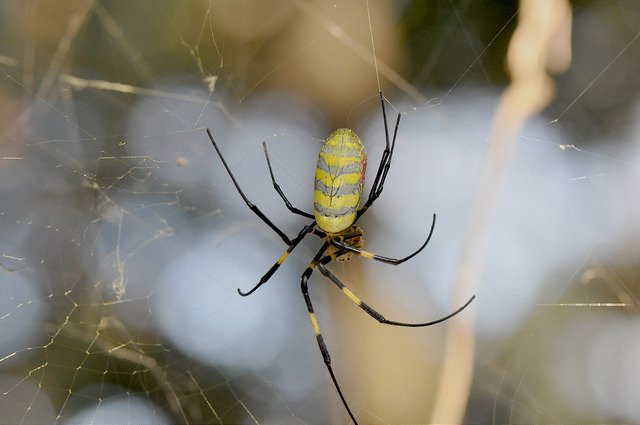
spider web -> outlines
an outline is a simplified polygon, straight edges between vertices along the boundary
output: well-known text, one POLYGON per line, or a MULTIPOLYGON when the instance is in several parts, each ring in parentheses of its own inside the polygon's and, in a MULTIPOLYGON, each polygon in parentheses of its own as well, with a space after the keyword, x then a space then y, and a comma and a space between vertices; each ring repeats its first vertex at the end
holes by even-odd
POLYGON ((0 423, 216 423, 287 424, 348 423, 348 418, 322 363, 298 286, 301 274, 320 244, 308 237, 267 284, 250 297, 239 297, 235 288, 250 289, 285 249, 280 239, 243 205, 207 138, 205 128, 210 127, 246 195, 291 237, 308 221, 289 213, 271 186, 261 145, 267 141, 277 180, 295 206, 311 213, 313 172, 319 146, 330 130, 344 125, 357 131, 368 150, 370 181, 385 144, 377 90, 387 97, 390 126, 397 111, 403 113, 393 164, 382 196, 361 221, 367 249, 387 256, 402 257, 423 243, 433 211, 439 214, 435 234, 426 251, 397 268, 360 259, 329 265, 354 292, 392 320, 431 321, 455 309, 458 297, 478 296, 458 321, 420 330, 385 327, 373 321, 319 276, 311 277, 311 294, 341 387, 360 423, 428 423, 436 421, 478 423, 638 422, 638 219, 638 83, 640 6, 623 1, 573 3, 569 69, 554 76, 553 102, 512 133, 516 148, 507 156, 491 137, 495 117, 508 83, 507 51, 525 10, 524 3, 456 1, 415 2, 225 1, 198 2, 77 0, 70 2, 5 2, 0 5, 0 179, 0 423), (487 209, 491 223, 476 287, 455 284, 461 258, 469 245, 469 223, 487 209), (444 373, 447 367, 462 366, 463 347, 450 346, 451 337, 467 329, 472 359, 468 390, 444 373), (487 198, 476 199, 483 166, 493 161, 508 172, 487 198), (458 394, 466 401, 454 415, 436 413, 458 394))

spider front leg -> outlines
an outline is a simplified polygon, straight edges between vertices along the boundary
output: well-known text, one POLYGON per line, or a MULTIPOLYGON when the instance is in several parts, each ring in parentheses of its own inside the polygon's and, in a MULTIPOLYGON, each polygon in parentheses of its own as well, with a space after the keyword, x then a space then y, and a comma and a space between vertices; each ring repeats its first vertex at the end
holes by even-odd
POLYGON ((329 246, 329 242, 325 242, 302 275, 301 280, 301 289, 308 311, 309 316, 320 352, 321 352, 325 365, 330 375, 334 385, 344 406, 355 425, 358 424, 346 400, 334 374, 331 364, 331 358, 320 329, 316 315, 314 311, 311 299, 308 292, 308 280, 316 266, 318 266, 320 260, 329 246))
POLYGON ((287 198, 277 182, 276 182, 268 153, 267 148, 266 142, 263 142, 263 147, 269 171, 274 188, 280 196, 284 202, 287 208, 293 213, 309 218, 314 219, 314 215, 303 211, 293 206, 287 198))
POLYGON ((283 231, 282 231, 263 214, 258 207, 251 203, 243 192, 236 180, 214 139, 212 133, 208 127, 206 130, 209 138, 213 145, 225 168, 238 192, 248 207, 252 211, 273 230, 278 234, 287 245, 290 245, 292 242, 283 231))
POLYGON ((392 140, 391 144, 389 141, 389 134, 386 111, 383 93, 379 91, 381 103, 385 134, 385 146, 378 169, 367 200, 361 209, 359 209, 357 213, 356 220, 363 215, 366 210, 372 205, 382 192, 384 184, 390 165, 395 145, 401 117, 401 113, 398 113, 392 140))
POLYGON ((271 277, 288 257, 289 255, 306 235, 314 231, 315 221, 310 224, 311 225, 306 226, 301 230, 296 238, 290 244, 287 249, 270 269, 263 275, 259 281, 253 288, 246 292, 241 291, 238 287, 237 291, 240 296, 246 296, 250 295, 271 278, 271 277))

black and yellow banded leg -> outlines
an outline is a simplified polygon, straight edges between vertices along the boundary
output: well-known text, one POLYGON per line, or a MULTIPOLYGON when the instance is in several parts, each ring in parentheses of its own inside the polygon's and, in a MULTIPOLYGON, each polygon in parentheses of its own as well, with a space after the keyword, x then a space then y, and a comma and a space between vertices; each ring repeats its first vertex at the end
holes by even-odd
POLYGON ((312 303, 308 291, 308 280, 330 243, 325 242, 312 261, 302 275, 301 282, 301 289, 308 311, 309 316, 317 342, 320 351, 324 362, 342 402, 348 413, 352 421, 357 425, 357 422, 347 402, 334 374, 331 364, 331 357, 324 341, 312 303))
POLYGON ((292 242, 282 230, 281 230, 264 215, 260 209, 251 202, 248 199, 240 187, 224 158, 213 137, 211 130, 207 127, 207 134, 232 181, 238 192, 249 209, 253 212, 265 223, 280 236, 287 245, 290 245, 292 242))
POLYGON ((276 191, 280 196, 284 202, 287 208, 293 213, 309 218, 313 219, 315 218, 313 214, 307 213, 293 206, 284 193, 277 182, 276 182, 269 156, 268 154, 266 142, 263 142, 263 148, 267 163, 269 171, 273 186, 276 191))
POLYGON ((314 230, 315 222, 312 223, 312 224, 303 228, 295 239, 290 244, 287 249, 270 269, 264 274, 256 285, 250 290, 246 292, 241 291, 238 287, 237 292, 242 296, 247 296, 251 294, 270 279, 271 277, 294 249, 306 235, 314 230))
POLYGON ((384 324, 403 327, 425 327, 437 324, 447 320, 464 310, 474 299, 475 295, 470 298, 465 304, 452 313, 446 316, 433 321, 420 323, 409 323, 396 321, 387 319, 381 314, 363 301, 358 297, 329 270, 323 265, 331 261, 324 261, 328 256, 322 259, 317 266, 321 273, 335 284, 349 299, 377 321, 384 324))
POLYGON ((346 251, 351 252, 363 257, 394 265, 400 264, 412 258, 423 250, 429 242, 433 233, 436 221, 436 215, 433 213, 433 221, 426 241, 414 252, 405 257, 398 259, 377 255, 377 254, 350 246, 342 242, 335 240, 331 240, 332 245, 346 251))

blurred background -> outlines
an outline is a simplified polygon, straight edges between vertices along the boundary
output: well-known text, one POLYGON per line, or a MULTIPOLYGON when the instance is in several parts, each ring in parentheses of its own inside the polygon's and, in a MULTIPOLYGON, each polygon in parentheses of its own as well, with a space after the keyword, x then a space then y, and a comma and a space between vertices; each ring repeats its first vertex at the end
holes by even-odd
POLYGON ((638 197, 640 156, 639 139, 640 3, 624 1, 318 1, 314 0, 126 1, 42 1, 0 2, 0 399, 1 423, 150 423, 345 424, 350 422, 322 362, 299 288, 300 276, 321 243, 309 236, 266 285, 245 299, 235 289, 251 289, 286 249, 279 237, 245 207, 204 132, 209 127, 248 198, 292 238, 308 221, 289 212, 271 185, 261 145, 267 142, 277 180, 295 207, 312 213, 313 175, 320 144, 335 127, 351 127, 361 136, 369 156, 369 185, 386 141, 378 92, 384 91, 390 124, 402 113, 396 148, 384 193, 361 221, 367 249, 389 257, 403 257, 421 245, 437 212, 434 236, 424 252, 396 268, 360 258, 328 265, 356 294, 391 320, 422 322, 445 316, 475 294, 476 301, 455 319, 429 328, 409 329, 381 325, 358 309, 319 273, 310 278, 311 295, 341 386, 359 423, 639 423, 640 292, 638 197))

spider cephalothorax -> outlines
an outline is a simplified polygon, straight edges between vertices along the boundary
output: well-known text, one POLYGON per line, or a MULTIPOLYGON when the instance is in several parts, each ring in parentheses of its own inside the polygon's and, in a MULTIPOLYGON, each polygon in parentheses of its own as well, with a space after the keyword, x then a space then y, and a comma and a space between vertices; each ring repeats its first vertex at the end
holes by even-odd
POLYGON ((442 322, 459 313, 473 301, 474 295, 461 307, 448 315, 436 320, 420 323, 409 323, 390 320, 361 300, 325 266, 333 260, 345 261, 356 255, 394 265, 407 261, 425 248, 433 232, 436 218, 435 213, 427 239, 418 249, 408 256, 398 259, 382 256, 363 250, 362 230, 354 224, 367 210, 381 194, 394 150, 401 114, 397 116, 394 133, 390 143, 384 98, 380 91, 386 145, 369 194, 363 206, 359 208, 366 167, 366 155, 364 147, 358 136, 351 129, 337 129, 325 140, 321 148, 316 169, 314 191, 314 213, 310 214, 294 207, 276 182, 265 143, 263 147, 273 186, 291 212, 313 220, 301 230, 295 238, 291 239, 265 216, 244 194, 221 153, 209 128, 206 132, 238 192, 248 207, 280 237, 289 247, 253 288, 245 292, 238 289, 240 295, 249 296, 269 279, 306 235, 314 234, 323 240, 323 244, 303 273, 301 280, 301 289, 318 345, 327 369, 340 398, 352 421, 357 422, 344 396, 333 371, 330 355, 323 338, 308 290, 308 279, 316 268, 333 283, 355 304, 380 323, 405 327, 426 327, 442 322))
MULTIPOLYGON (((354 249, 361 250, 364 246, 364 240, 362 230, 357 226, 351 226, 337 234, 333 234, 325 236, 327 242, 337 241, 354 249)), ((346 251, 331 244, 327 250, 327 254, 333 255, 334 259, 340 261, 345 261, 351 259, 354 253, 350 251, 346 251)))

